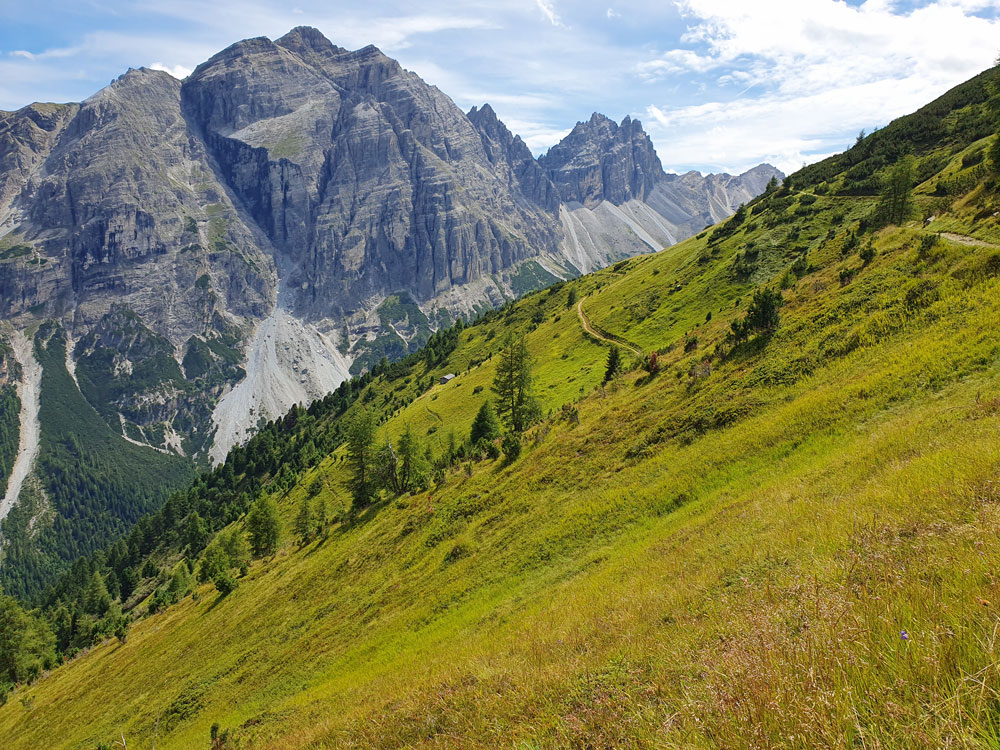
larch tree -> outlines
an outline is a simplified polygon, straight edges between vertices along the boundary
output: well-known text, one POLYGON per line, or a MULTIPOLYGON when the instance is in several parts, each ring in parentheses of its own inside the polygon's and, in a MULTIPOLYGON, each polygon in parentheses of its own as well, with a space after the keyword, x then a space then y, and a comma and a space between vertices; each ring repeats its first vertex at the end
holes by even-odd
POLYGON ((280 519, 275 501, 269 495, 265 495, 255 502, 247 516, 247 525, 250 538, 250 544, 255 556, 260 557, 274 553, 277 549, 280 532, 280 519))
POLYGON ((347 456, 353 470, 352 488, 356 504, 361 508, 369 504, 375 491, 374 470, 376 427, 374 416, 368 409, 360 409, 347 426, 347 456))
POLYGON ((531 394, 532 379, 530 370, 531 366, 531 358, 527 350, 525 338, 508 335, 503 344, 500 353, 499 362, 492 387, 493 392, 497 395, 497 411, 509 430, 519 433, 527 429, 537 416, 538 409, 531 394))

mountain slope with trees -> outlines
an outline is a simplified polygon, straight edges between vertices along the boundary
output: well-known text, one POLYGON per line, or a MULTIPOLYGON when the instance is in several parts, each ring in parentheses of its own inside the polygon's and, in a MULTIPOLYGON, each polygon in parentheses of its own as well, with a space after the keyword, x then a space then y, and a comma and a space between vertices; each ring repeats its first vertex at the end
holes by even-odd
MULTIPOLYGON (((182 82, 163 71, 131 69, 80 104, 37 104, 0 114, 0 316, 20 333, 57 324, 66 343, 63 365, 83 399, 128 446, 148 449, 132 468, 170 465, 162 491, 137 494, 132 508, 117 508, 120 480, 60 462, 61 477, 94 513, 115 521, 79 524, 84 543, 70 544, 62 532, 57 556, 40 547, 31 529, 77 517, 59 498, 46 505, 37 488, 48 468, 27 458, 17 466, 36 470, 27 483, 14 482, 15 521, 3 519, 3 581, 20 595, 36 595, 80 555, 113 541, 179 485, 170 480, 216 464, 267 421, 281 418, 293 404, 312 402, 386 358, 397 360, 422 348, 433 332, 549 284, 686 238, 758 194, 777 169, 763 164, 742 175, 667 175, 639 121, 593 117, 589 128, 582 123, 543 165, 487 104, 463 113, 449 97, 370 45, 353 51, 336 46, 315 29, 300 26, 277 39, 244 39, 210 57, 182 82), (576 192, 558 186, 587 184, 602 182, 578 210, 576 192), (638 159, 645 171, 641 184, 629 177, 638 159)), ((6 478, 21 405, 8 390, 0 405, 0 477, 6 478)), ((135 478, 137 485, 159 481, 156 472, 135 478)))
POLYGON ((840 158, 793 175, 726 221, 664 252, 633 258, 435 333, 422 351, 379 366, 307 408, 296 407, 137 525, 128 539, 85 561, 31 607, 36 646, 12 648, 30 665, 0 713, 0 735, 10 747, 97 746, 123 734, 132 745, 166 747, 758 746, 991 747, 998 737, 996 661, 1000 402, 1000 163, 991 157, 999 136, 983 129, 1000 73, 995 68, 917 114, 869 136, 840 158), (854 189, 868 139, 884 157, 864 191, 854 189), (576 310, 582 300, 594 331, 639 348, 641 357, 587 333, 576 310), (926 140, 929 110, 954 137, 926 140), (31 683, 35 668, 75 656, 31 683), (90 638, 72 628, 91 621, 90 638))

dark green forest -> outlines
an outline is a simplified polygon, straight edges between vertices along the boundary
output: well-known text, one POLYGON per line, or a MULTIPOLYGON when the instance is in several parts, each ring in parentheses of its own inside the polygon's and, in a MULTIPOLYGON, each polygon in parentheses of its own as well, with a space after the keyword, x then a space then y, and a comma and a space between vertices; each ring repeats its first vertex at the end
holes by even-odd
POLYGON ((1 532, 7 541, 0 579, 4 591, 19 598, 32 599, 79 558, 91 554, 128 531, 144 515, 161 506, 170 492, 190 482, 194 472, 187 459, 158 453, 130 443, 112 431, 76 387, 65 367, 65 338, 60 328, 52 323, 42 325, 35 336, 35 354, 43 369, 40 399, 41 440, 36 474, 40 479, 45 503, 41 521, 30 533, 27 527, 42 498, 19 504, 4 521, 1 532))

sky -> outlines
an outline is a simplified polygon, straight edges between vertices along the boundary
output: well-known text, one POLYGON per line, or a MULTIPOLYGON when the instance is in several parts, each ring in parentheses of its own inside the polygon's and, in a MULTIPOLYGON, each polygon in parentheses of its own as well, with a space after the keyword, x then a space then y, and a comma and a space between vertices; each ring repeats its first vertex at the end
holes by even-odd
POLYGON ((766 161, 788 172, 850 146, 861 129, 870 130, 910 112, 995 63, 1000 52, 1000 0, 600 0, 366 0, 36 0, 0 0, 0 109, 14 110, 34 101, 81 101, 130 67, 155 67, 182 78, 201 62, 238 39, 257 36, 279 37, 296 25, 315 26, 337 45, 352 49, 374 44, 447 94, 463 109, 489 102, 504 122, 539 155, 596 110, 620 121, 626 114, 643 122, 667 171, 739 172, 766 161))

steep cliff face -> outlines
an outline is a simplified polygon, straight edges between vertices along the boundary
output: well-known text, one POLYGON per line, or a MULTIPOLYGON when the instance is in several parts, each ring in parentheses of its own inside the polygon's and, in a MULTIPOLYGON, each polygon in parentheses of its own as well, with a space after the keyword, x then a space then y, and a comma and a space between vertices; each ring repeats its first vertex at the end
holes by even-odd
POLYGON ((533 156, 520 136, 514 135, 498 117, 488 102, 480 108, 474 107, 466 115, 479 133, 487 159, 497 175, 527 198, 550 213, 553 217, 557 216, 561 199, 558 190, 543 167, 533 156))
POLYGON ((0 112, 0 227, 10 224, 5 221, 11 200, 20 192, 24 184, 35 175, 36 170, 49 154, 60 135, 79 110, 79 104, 49 104, 35 103, 16 112, 0 112))
POLYGON ((45 156, 6 204, 8 227, 5 244, 28 248, 31 252, 6 262, 0 275, 0 310, 5 318, 17 320, 53 316, 64 320, 71 334, 94 326, 114 303, 124 303, 177 341, 210 326, 215 309, 253 318, 266 312, 274 285, 273 264, 259 246, 262 238, 242 222, 210 166, 207 153, 188 126, 180 111, 180 83, 164 72, 133 70, 82 104, 60 132, 55 145, 42 138, 34 141, 45 156), (200 274, 209 273, 211 284, 195 284, 200 274))
POLYGON ((372 47, 350 52, 336 47, 313 29, 297 29, 274 42, 260 38, 236 44, 199 67, 183 86, 184 109, 204 130, 208 142, 230 184, 279 249, 292 297, 288 303, 301 316, 316 319, 350 315, 400 289, 424 303, 451 289, 503 271, 554 246, 558 234, 555 216, 524 195, 519 174, 527 162, 511 163, 505 150, 492 153, 492 162, 474 125, 449 98, 372 47))

